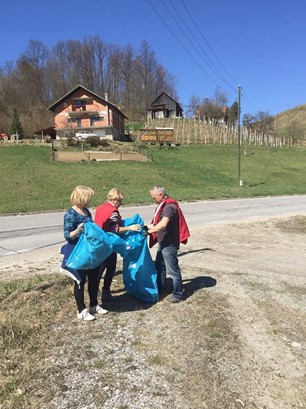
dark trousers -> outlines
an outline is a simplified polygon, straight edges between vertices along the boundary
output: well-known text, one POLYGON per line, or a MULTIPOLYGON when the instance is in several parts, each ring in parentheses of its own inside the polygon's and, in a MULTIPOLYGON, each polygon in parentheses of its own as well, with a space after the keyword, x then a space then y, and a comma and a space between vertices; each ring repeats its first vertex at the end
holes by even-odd
POLYGON ((79 312, 86 308, 84 297, 84 288, 87 278, 88 282, 88 291, 90 303, 90 307, 95 307, 98 303, 97 297, 99 285, 100 277, 100 267, 92 270, 77 270, 81 278, 80 286, 75 281, 74 288, 74 295, 78 311, 79 312))
POLYGON ((106 270, 104 278, 104 281, 102 291, 110 291, 111 284, 116 270, 117 258, 117 253, 113 253, 101 264, 100 271, 100 278, 101 280, 104 270, 106 270))

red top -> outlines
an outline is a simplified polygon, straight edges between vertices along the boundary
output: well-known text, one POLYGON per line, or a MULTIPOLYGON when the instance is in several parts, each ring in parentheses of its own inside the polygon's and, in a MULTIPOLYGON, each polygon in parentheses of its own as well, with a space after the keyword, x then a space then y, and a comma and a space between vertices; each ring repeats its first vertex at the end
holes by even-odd
POLYGON ((109 202, 105 202, 105 203, 97 207, 95 214, 95 217, 94 222, 105 231, 108 232, 112 232, 117 233, 120 225, 121 223, 121 218, 118 210, 113 204, 109 202))

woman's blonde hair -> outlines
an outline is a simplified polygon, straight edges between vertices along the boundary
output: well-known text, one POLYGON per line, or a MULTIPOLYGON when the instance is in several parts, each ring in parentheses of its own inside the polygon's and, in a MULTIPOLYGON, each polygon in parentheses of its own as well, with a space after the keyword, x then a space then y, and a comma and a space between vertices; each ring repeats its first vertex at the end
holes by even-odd
POLYGON ((110 201, 119 200, 117 201, 122 202, 124 198, 124 196, 123 192, 118 189, 114 188, 109 191, 107 196, 107 200, 110 201))
POLYGON ((70 197, 70 201, 72 205, 80 206, 82 207, 88 205, 94 195, 94 190, 89 187, 82 185, 78 185, 80 186, 75 187, 70 197))

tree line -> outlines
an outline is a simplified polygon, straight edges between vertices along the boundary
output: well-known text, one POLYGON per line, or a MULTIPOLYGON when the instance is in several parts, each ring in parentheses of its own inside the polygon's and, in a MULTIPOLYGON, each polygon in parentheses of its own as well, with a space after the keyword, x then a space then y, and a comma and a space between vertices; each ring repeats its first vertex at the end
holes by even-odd
MULTIPOLYGON (((30 40, 26 49, 16 61, 7 61, 0 69, 0 132, 15 133, 31 136, 37 130, 54 126, 54 117, 46 108, 79 84, 101 96, 108 95, 108 99, 124 112, 131 122, 145 120, 146 110, 161 92, 165 92, 179 103, 176 87, 176 78, 159 63, 156 53, 144 39, 137 50, 130 45, 122 46, 105 43, 98 35, 86 37, 82 40, 72 40, 60 41, 50 48, 46 47, 40 40, 30 40)), ((191 95, 185 116, 208 122, 233 126, 237 125, 238 111, 238 104, 236 100, 229 106, 226 94, 217 88, 212 97, 200 97, 191 95)), ((275 120, 269 113, 260 111, 254 115, 245 114, 242 120, 242 125, 251 130, 261 131, 265 134, 282 131, 275 128, 275 120)), ((291 132, 294 136, 304 134, 304 129, 291 126, 285 133, 291 132)))
POLYGON ((5 63, 0 69, 0 131, 7 131, 11 129, 13 113, 18 113, 25 135, 30 135, 37 130, 48 127, 53 125, 53 115, 47 111, 47 107, 59 99, 79 84, 101 96, 108 95, 108 99, 118 107, 132 121, 145 119, 146 110, 161 92, 165 92, 177 101, 176 78, 159 63, 155 52, 146 41, 142 41, 138 50, 129 45, 123 47, 113 44, 107 44, 98 36, 90 36, 81 40, 73 40, 59 41, 49 49, 40 40, 30 40, 26 49, 15 62, 11 61, 5 63))

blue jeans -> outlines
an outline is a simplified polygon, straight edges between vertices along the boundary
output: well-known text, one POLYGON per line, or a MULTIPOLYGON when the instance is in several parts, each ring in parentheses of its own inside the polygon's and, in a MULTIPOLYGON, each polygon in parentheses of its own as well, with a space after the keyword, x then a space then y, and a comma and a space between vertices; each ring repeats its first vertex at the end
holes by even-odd
POLYGON ((168 276, 172 279, 173 287, 173 296, 179 299, 181 299, 183 295, 183 289, 181 273, 178 263, 177 251, 176 247, 171 245, 163 248, 159 245, 157 251, 155 263, 155 267, 157 272, 157 280, 158 288, 160 296, 163 296, 165 294, 166 280, 166 276, 168 276))

